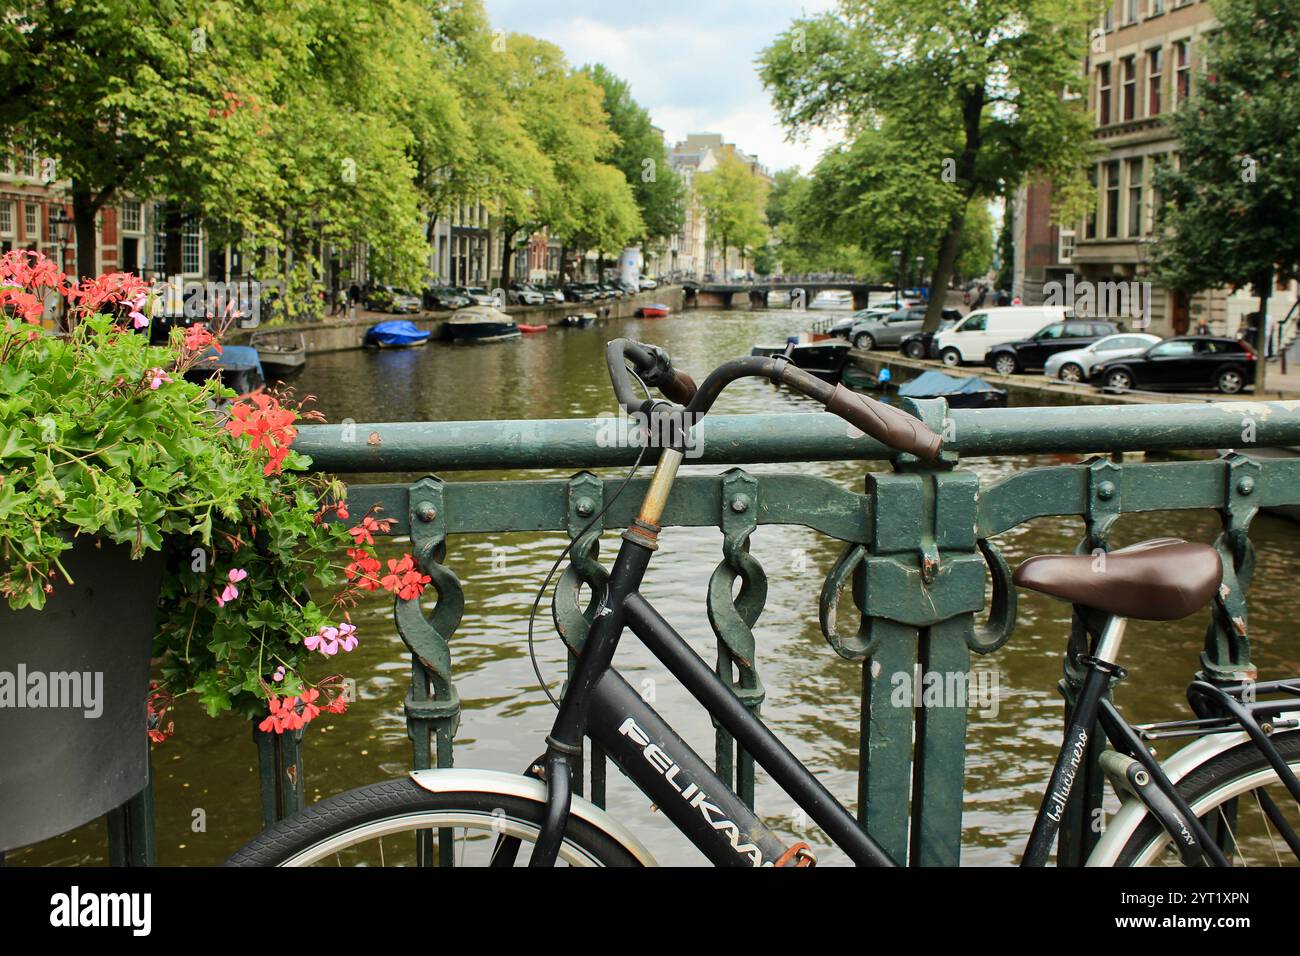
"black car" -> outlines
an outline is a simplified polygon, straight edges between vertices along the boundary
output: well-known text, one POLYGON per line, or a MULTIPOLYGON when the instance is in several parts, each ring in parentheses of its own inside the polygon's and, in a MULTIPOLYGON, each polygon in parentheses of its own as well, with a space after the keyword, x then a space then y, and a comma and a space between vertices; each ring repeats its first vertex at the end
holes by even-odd
MULTIPOLYGON (((909 358, 918 359, 923 359, 927 358, 936 359, 940 357, 934 342, 936 332, 916 332, 902 338, 899 343, 899 350, 909 358)), ((945 331, 953 327, 962 315, 958 312, 956 319, 950 318, 948 313, 957 311, 944 309, 944 316, 938 331, 945 331)))
POLYGON ((1256 355, 1248 345, 1233 339, 1204 336, 1180 336, 1159 342, 1140 355, 1120 359, 1095 366, 1089 378, 1092 384, 1116 390, 1142 389, 1147 390, 1216 390, 1225 394, 1234 394, 1254 383, 1256 355))
POLYGON ((467 297, 459 294, 449 288, 440 286, 428 286, 423 289, 421 295, 423 307, 428 310, 435 311, 451 311, 471 304, 471 300, 467 297))
POLYGON ((594 290, 587 283, 572 283, 562 287, 562 291, 567 302, 587 302, 594 301, 596 297, 594 290))
POLYGON ((1106 321, 1078 319, 1068 319, 1044 327, 1029 339, 998 344, 989 349, 984 358, 984 363, 1004 375, 1027 371, 1042 371, 1049 356, 1058 352, 1085 347, 1100 338, 1123 331, 1117 323, 1106 321))

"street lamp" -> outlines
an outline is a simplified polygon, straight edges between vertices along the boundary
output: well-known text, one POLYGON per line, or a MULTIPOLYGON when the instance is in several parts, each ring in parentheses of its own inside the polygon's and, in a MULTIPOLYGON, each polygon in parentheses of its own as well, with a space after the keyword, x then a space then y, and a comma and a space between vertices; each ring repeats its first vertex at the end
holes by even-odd
POLYGON ((71 228, 74 224, 74 220, 65 216, 61 207, 51 210, 49 218, 49 223, 51 234, 58 247, 58 263, 60 271, 65 271, 64 252, 71 239, 71 228))
POLYGON ((902 252, 894 249, 891 253, 891 261, 893 266, 896 282, 896 297, 901 307, 902 293, 902 278, 901 274, 902 252))

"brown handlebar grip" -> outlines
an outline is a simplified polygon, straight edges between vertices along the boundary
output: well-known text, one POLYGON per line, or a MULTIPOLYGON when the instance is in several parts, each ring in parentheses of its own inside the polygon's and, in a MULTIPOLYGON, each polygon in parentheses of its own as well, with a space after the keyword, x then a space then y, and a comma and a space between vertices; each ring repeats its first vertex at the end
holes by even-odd
POLYGON ((841 384, 837 386, 825 406, 827 410, 839 416, 865 433, 897 451, 908 453, 925 460, 937 459, 943 440, 918 419, 907 413, 854 392, 841 384))
POLYGON ((696 395, 697 387, 693 379, 685 372, 674 370, 673 377, 669 380, 659 385, 660 392, 672 402, 682 405, 688 405, 696 395))

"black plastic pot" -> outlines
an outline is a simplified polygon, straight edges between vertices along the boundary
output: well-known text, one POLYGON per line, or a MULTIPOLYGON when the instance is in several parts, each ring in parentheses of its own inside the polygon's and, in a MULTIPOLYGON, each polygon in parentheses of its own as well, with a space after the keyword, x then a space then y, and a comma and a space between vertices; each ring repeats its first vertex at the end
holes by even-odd
POLYGON ((155 551, 134 562, 127 547, 81 539, 61 557, 75 584, 59 579, 44 609, 15 611, 0 603, 0 851, 31 844, 67 831, 103 815, 145 788, 148 753, 146 710, 151 643, 156 628, 158 599, 163 561, 155 551))

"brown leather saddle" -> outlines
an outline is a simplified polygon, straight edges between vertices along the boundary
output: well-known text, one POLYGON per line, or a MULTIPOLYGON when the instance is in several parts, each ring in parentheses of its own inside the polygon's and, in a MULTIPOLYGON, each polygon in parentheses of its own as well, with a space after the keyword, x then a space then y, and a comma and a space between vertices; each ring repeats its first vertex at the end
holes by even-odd
POLYGON ((1158 621, 1173 620, 1186 617, 1205 606, 1221 585, 1222 565, 1217 551, 1212 547, 1175 538, 1156 538, 1103 554, 1042 555, 1029 558, 1019 566, 1012 577, 1015 584, 1073 603, 1129 618, 1158 621))

